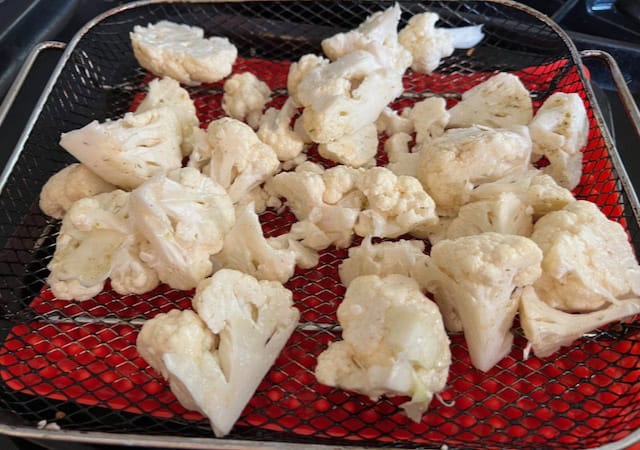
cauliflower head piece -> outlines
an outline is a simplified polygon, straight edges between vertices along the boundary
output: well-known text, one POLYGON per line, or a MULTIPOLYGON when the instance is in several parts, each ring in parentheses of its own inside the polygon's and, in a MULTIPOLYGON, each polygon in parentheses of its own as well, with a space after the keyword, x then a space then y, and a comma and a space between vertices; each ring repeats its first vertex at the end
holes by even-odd
POLYGON ((358 168, 359 167, 375 165, 375 157, 378 147, 378 140, 376 127, 372 122, 349 135, 344 136, 334 141, 318 145, 318 153, 325 158, 338 163, 358 168))
POLYGON ((447 325, 451 324, 454 328, 463 329, 472 364, 477 368, 486 372, 510 352, 513 340, 510 330, 518 308, 521 288, 531 285, 540 277, 541 271, 542 252, 534 242, 526 237, 489 232, 477 235, 441 241, 433 246, 429 265, 417 275, 422 286, 432 293, 441 310, 447 325))
POLYGON ((343 329, 343 340, 331 343, 327 349, 319 355, 315 374, 320 383, 349 390, 366 395, 375 401, 381 396, 407 395, 412 399, 401 406, 411 419, 418 422, 428 407, 433 395, 445 388, 451 361, 449 342, 437 306, 421 293, 415 280, 399 275, 389 275, 385 277, 367 275, 356 278, 352 281, 338 310, 338 319, 343 329))
POLYGON ((198 146, 190 158, 188 165, 199 169, 204 173, 208 175, 216 182, 226 189, 233 203, 240 203, 249 196, 252 190, 259 186, 278 170, 279 162, 276 154, 272 148, 261 141, 251 127, 244 123, 232 118, 223 118, 210 122, 206 134, 206 145, 198 146))
POLYGON ((309 72, 317 67, 328 65, 330 62, 329 60, 320 56, 313 54, 305 54, 296 62, 292 63, 289 69, 287 80, 287 90, 289 94, 297 103, 301 103, 298 97, 298 87, 301 82, 309 72))
POLYGON ((616 304, 609 304, 605 308, 590 312, 573 314, 554 308, 539 298, 534 288, 530 286, 524 289, 521 296, 519 310, 520 322, 525 335, 531 346, 535 355, 542 358, 552 355, 562 347, 568 346, 586 334, 609 323, 625 319, 640 313, 640 298, 627 299, 616 304))
POLYGON ((533 116, 532 100, 528 91, 517 76, 509 73, 501 72, 463 93, 462 100, 449 110, 450 118, 448 126, 454 128, 469 127, 475 125, 482 125, 495 128, 503 128, 515 125, 527 125, 531 120, 533 116))
POLYGON ((158 278, 154 270, 140 259, 137 250, 141 241, 130 218, 130 194, 119 189, 76 201, 64 217, 53 257, 48 266, 50 274, 47 280, 54 295, 59 299, 83 301, 93 297, 103 290, 105 281, 111 276, 113 289, 121 295, 132 294, 139 294, 150 291, 158 285, 158 278))
POLYGON ((91 197, 101 193, 111 192, 117 188, 115 186, 105 181, 82 164, 74 163, 62 169, 49 178, 41 190, 39 201, 39 207, 46 215, 58 219, 62 219, 66 212, 70 209, 74 202, 83 198, 91 197))
POLYGON ((450 115, 446 108, 446 101, 440 97, 431 97, 416 103, 412 108, 409 114, 410 118, 413 122, 416 133, 416 143, 420 144, 424 142, 442 135, 449 122, 450 115))
POLYGON ((168 76, 186 85, 198 85, 204 82, 216 82, 228 76, 237 57, 237 48, 227 38, 217 37, 204 38, 204 31, 198 27, 175 23, 165 20, 145 26, 135 26, 130 36, 134 54, 139 64, 144 68, 159 76, 168 76))
POLYGON ((235 223, 235 215, 232 202, 223 187, 193 168, 182 168, 163 176, 156 177, 143 184, 131 194, 131 217, 140 233, 147 241, 141 250, 140 258, 156 271, 161 281, 176 289, 188 290, 193 288, 203 279, 211 274, 213 269, 210 257, 222 249, 225 236, 235 223))
POLYGON ((366 197, 367 205, 358 215, 358 220, 355 226, 355 231, 359 236, 397 237, 409 232, 414 228, 429 224, 435 224, 438 220, 435 210, 435 203, 416 178, 408 176, 396 176, 391 170, 381 167, 375 167, 365 171, 357 186, 366 197))
POLYGON ((396 242, 384 242, 377 244, 372 244, 371 237, 367 236, 358 247, 349 248, 348 257, 339 265, 339 274, 342 283, 348 287, 352 281, 358 277, 366 275, 376 275, 382 277, 395 274, 411 277, 413 273, 413 268, 423 259, 429 257, 424 252, 425 246, 423 241, 417 240, 400 240, 396 242))
POLYGON ((223 85, 223 92, 222 107, 226 114, 235 119, 242 121, 246 121, 253 129, 257 129, 260 124, 263 109, 271 97, 271 90, 267 84, 259 79, 253 74, 249 72, 242 72, 244 73, 235 74, 228 78, 223 85))
POLYGON ((133 189, 152 177, 181 167, 182 158, 181 147, 181 130, 174 112, 168 107, 159 107, 138 114, 128 113, 121 119, 102 123, 94 121, 82 128, 62 134, 60 140, 61 146, 102 179, 125 190, 133 189))
POLYGON ((155 79, 150 82, 147 94, 136 110, 136 113, 140 113, 161 107, 168 107, 175 113, 181 132, 182 141, 181 144, 182 156, 188 156, 192 151, 193 129, 199 127, 199 120, 196 114, 196 108, 187 91, 179 85, 177 81, 169 77, 165 77, 161 79, 155 79))
POLYGON ((394 110, 389 107, 385 107, 379 116, 375 123, 376 128, 378 133, 383 133, 391 136, 400 133, 410 134, 414 132, 414 125, 412 119, 410 118, 411 108, 406 108, 399 112, 394 110))
POLYGON ((626 233, 620 224, 610 220, 591 202, 579 200, 570 203, 561 210, 549 213, 535 223, 531 237, 545 253, 542 263, 543 274, 534 286, 541 300, 553 307, 568 312, 587 312, 600 309, 611 303, 616 304, 626 298, 638 296, 640 292, 640 269, 626 233))
POLYGON ((430 141, 422 147, 418 170, 418 177, 425 189, 435 200, 440 215, 452 215, 461 206, 469 201, 471 191, 478 185, 494 181, 509 175, 517 176, 526 172, 529 166, 531 150, 531 143, 526 126, 509 129, 492 129, 484 127, 450 129, 441 136, 430 141))
POLYGON ((291 125, 291 121, 296 114, 298 106, 292 97, 289 97, 280 110, 273 108, 269 108, 264 115, 257 134, 259 138, 273 149, 280 161, 286 161, 293 160, 301 154, 305 147, 305 140, 295 131, 291 125))

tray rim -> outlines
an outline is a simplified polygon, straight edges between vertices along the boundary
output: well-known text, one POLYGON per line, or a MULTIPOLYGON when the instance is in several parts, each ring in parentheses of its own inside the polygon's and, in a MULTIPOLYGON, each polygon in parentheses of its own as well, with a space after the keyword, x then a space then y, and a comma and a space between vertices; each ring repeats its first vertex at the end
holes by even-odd
MULTIPOLYGON (((177 449, 249 450, 254 449, 279 450, 298 450, 302 449, 321 450, 327 449, 362 450, 377 448, 371 447, 300 443, 273 441, 230 439, 222 438, 180 437, 169 435, 148 435, 129 433, 119 433, 66 430, 46 430, 24 425, 11 425, 0 423, 0 434, 21 438, 25 438, 110 445, 135 445, 147 447, 164 447, 168 444, 177 449)), ((96 16, 85 24, 66 45, 63 53, 51 74, 26 124, 24 129, 0 175, 0 196, 3 191, 43 109, 62 71, 78 44, 87 32, 104 20, 121 12, 154 4, 193 3, 262 3, 270 0, 136 0, 110 9, 96 16)), ((587 78, 581 54, 567 33, 554 21, 548 16, 533 8, 512 0, 480 0, 485 2, 498 4, 520 10, 542 22, 553 30, 567 47, 584 88, 595 118, 611 160, 637 224, 640 228, 640 202, 604 118, 589 79, 587 78)), ((594 450, 619 450, 640 441, 640 427, 622 439, 594 448, 594 450)), ((328 3, 340 0, 279 0, 289 2, 307 2, 320 1, 328 3)), ((421 447, 421 449, 442 449, 442 447, 421 447)), ((453 3, 465 0, 439 0, 453 3)))

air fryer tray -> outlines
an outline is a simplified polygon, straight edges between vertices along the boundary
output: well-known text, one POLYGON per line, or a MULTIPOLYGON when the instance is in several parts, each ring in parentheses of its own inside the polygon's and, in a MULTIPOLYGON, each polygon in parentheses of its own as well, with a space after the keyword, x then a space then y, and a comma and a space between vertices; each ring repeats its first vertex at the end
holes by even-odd
MULTIPOLYGON (((146 296, 119 296, 108 288, 91 301, 73 302, 55 300, 45 283, 59 225, 38 211, 38 192, 49 176, 74 160, 57 145, 60 133, 99 120, 122 116, 141 100, 151 76, 136 64, 127 35, 134 26, 165 19, 202 27, 208 35, 226 35, 238 47, 240 56, 233 72, 251 71, 274 88, 273 106, 284 102, 288 64, 308 52, 319 52, 320 40, 336 32, 355 27, 368 15, 392 5, 386 1, 300 2, 136 3, 108 12, 87 25, 70 43, 36 110, 0 197, 0 293, 1 297, 0 394, 0 431, 16 435, 115 443, 236 448, 261 447, 308 448, 310 444, 365 446, 476 448, 586 448, 613 443, 614 449, 640 434, 640 325, 636 322, 616 324, 581 339, 575 345, 543 360, 532 356, 523 361, 524 338, 518 330, 512 353, 486 374, 471 367, 462 335, 451 335, 453 362, 447 387, 420 423, 413 423, 398 411, 402 399, 383 399, 375 403, 362 396, 317 384, 313 372, 317 355, 337 336, 335 311, 345 291, 336 272, 347 250, 325 250, 316 269, 298 271, 287 284, 302 315, 301 323, 226 440, 214 439, 208 424, 199 414, 183 410, 160 377, 136 354, 135 341, 141 322, 161 312, 190 306, 191 294, 162 286, 146 296), (40 420, 55 421, 63 431, 37 430, 36 425, 40 420)), ((536 109, 553 92, 577 92, 588 107, 591 134, 584 155, 584 174, 575 195, 597 203, 610 218, 624 224, 636 250, 640 244, 636 201, 615 150, 605 130, 574 47, 556 25, 532 10, 508 1, 427 2, 402 2, 403 18, 427 10, 438 12, 445 27, 483 23, 486 37, 473 52, 457 51, 431 77, 409 73, 405 78, 406 93, 392 105, 399 109, 429 95, 442 95, 453 105, 463 91, 501 70, 516 73, 532 93, 536 109)), ((189 89, 203 126, 221 115, 221 82, 189 89)), ((267 236, 286 232, 295 218, 290 212, 267 211, 260 217, 267 236)), ((319 159, 311 148, 310 159, 319 159)))

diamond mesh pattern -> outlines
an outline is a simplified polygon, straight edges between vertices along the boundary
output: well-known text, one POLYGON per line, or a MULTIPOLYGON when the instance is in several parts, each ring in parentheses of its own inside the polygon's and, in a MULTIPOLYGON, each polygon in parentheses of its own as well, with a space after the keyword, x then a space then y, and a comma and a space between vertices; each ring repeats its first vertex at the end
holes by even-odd
MULTIPOLYGON (((49 176, 73 160, 56 144, 61 132, 82 126, 90 121, 116 117, 136 108, 151 76, 137 66, 127 39, 132 26, 165 19, 200 26, 210 34, 227 35, 239 48, 240 56, 233 72, 251 71, 281 94, 285 87, 289 62, 308 52, 317 52, 321 39, 343 29, 355 27, 366 16, 391 4, 379 1, 339 2, 266 2, 203 4, 154 4, 123 11, 100 22, 80 39, 55 84, 0 199, 0 336, 0 408, 14 423, 32 425, 41 419, 54 420, 66 429, 210 437, 212 432, 201 415, 183 410, 165 384, 136 353, 135 340, 142 321, 173 308, 188 308, 192 294, 163 286, 144 296, 119 296, 108 288, 94 299, 79 303, 56 300, 45 284, 59 223, 43 216, 37 206, 39 190, 49 176)), ((337 275, 337 265, 347 254, 346 250, 327 249, 314 269, 298 271, 287 284, 302 315, 301 324, 260 386, 229 438, 233 439, 382 446, 472 448, 586 448, 617 441, 640 427, 640 326, 636 323, 617 324, 591 334, 547 360, 521 358, 526 341, 518 331, 512 353, 486 374, 472 368, 462 335, 451 335, 454 361, 442 402, 435 400, 421 423, 413 423, 399 413, 400 398, 371 402, 367 398, 317 384, 312 372, 318 354, 339 336, 334 313, 345 291, 337 275)), ((608 216, 624 225, 636 250, 640 243, 638 224, 609 157, 610 151, 595 120, 581 80, 566 44, 551 28, 525 12, 496 2, 402 2, 404 11, 415 13, 428 9, 439 12, 446 26, 485 23, 486 40, 472 53, 456 52, 431 77, 409 73, 405 78, 406 94, 392 105, 399 109, 433 93, 446 97, 451 106, 465 90, 501 70, 517 73, 532 93, 537 108, 553 91, 578 92, 588 107, 591 129, 584 155, 584 175, 575 195, 597 203, 608 216)), ((203 127, 221 114, 221 82, 190 89, 203 127)), ((267 236, 286 232, 295 218, 290 212, 266 211, 260 218, 267 236)), ((276 95, 271 104, 280 105, 285 96, 276 95)), ((310 159, 319 159, 311 148, 310 159)))

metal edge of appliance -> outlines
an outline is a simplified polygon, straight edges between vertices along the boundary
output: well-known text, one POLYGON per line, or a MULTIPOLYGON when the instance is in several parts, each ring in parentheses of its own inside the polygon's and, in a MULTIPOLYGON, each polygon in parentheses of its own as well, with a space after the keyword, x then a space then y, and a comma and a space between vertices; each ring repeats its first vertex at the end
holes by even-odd
MULTIPOLYGON (((35 427, 0 424, 0 433, 13 437, 113 445, 160 447, 169 445, 177 449, 194 449, 243 450, 252 449, 281 450, 298 450, 303 448, 312 450, 335 449, 365 450, 372 447, 325 445, 271 441, 258 441, 187 437, 160 435, 123 434, 69 430, 42 430, 35 427)), ((637 222, 640 227, 640 204, 609 130, 606 125, 592 87, 586 77, 582 57, 593 57, 602 59, 609 67, 630 119, 636 130, 640 130, 640 115, 614 59, 605 52, 589 50, 580 53, 567 33, 556 23, 544 14, 530 7, 511 0, 483 0, 523 11, 551 28, 567 46, 585 89, 613 165, 637 222)), ((4 102, 0 107, 0 125, 4 119, 40 51, 46 48, 64 48, 64 52, 51 75, 6 165, 0 175, 0 195, 21 154, 35 124, 60 74, 78 43, 89 30, 105 19, 124 11, 158 3, 221 3, 225 0, 139 0, 116 7, 97 16, 82 27, 67 45, 54 41, 41 43, 33 49, 8 92, 4 102)), ((602 450, 620 450, 640 440, 640 428, 620 440, 596 448, 602 450)), ((264 0, 226 0, 236 2, 259 2, 264 0)))

